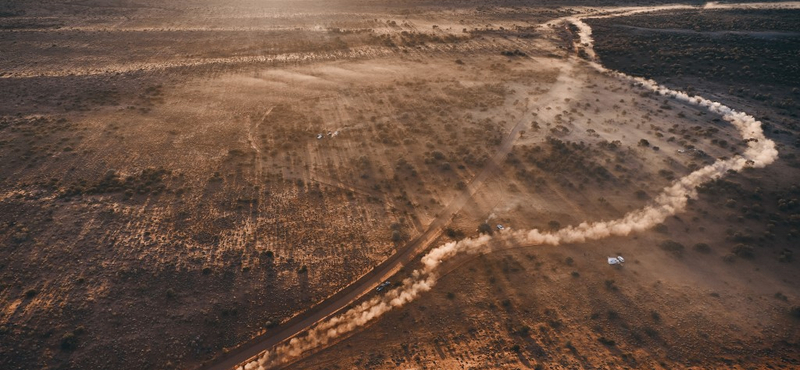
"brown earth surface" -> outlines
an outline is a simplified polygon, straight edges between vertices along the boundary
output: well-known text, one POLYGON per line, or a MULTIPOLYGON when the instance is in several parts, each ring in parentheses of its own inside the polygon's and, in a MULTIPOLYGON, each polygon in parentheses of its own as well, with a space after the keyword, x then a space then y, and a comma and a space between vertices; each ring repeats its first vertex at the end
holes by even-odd
MULTIPOLYGON (((566 4, 502 2, 276 2, 40 2, 0 4, 0 245, 0 369, 188 369, 213 364, 253 338, 268 337, 400 252, 475 235, 480 224, 517 229, 553 229, 586 221, 613 219, 646 205, 675 178, 746 148, 735 129, 704 110, 671 101, 594 70, 574 54, 568 27, 540 27, 546 21, 586 11, 580 6, 635 5, 629 2, 578 2, 566 4)), ((285 365, 297 369, 404 368, 791 368, 799 366, 800 323, 791 308, 800 307, 796 256, 800 223, 797 120, 796 11, 662 12, 592 21, 598 56, 607 66, 706 96, 755 115, 778 146, 780 159, 767 168, 746 170, 704 186, 687 210, 651 231, 589 243, 552 247, 509 245, 489 254, 458 257, 444 265, 446 274, 432 291, 351 335, 285 365), (606 256, 625 255, 624 268, 607 266, 606 256)), ((417 267, 414 262, 393 270, 396 283, 417 267)))

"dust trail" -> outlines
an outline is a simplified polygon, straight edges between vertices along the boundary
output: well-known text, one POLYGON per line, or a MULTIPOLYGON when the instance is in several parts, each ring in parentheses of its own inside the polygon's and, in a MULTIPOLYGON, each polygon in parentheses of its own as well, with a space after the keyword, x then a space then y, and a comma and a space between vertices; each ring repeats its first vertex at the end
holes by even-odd
MULTIPOLYGON (((569 226, 555 232, 543 232, 539 230, 501 232, 493 237, 486 235, 445 244, 433 249, 421 259, 423 267, 417 270, 398 287, 381 296, 373 298, 339 315, 322 322, 310 330, 306 336, 293 338, 289 342, 263 353, 255 360, 238 368, 242 370, 265 369, 282 364, 298 357, 307 351, 326 345, 340 336, 364 325, 391 310, 411 302, 421 294, 430 290, 437 283, 439 266, 445 261, 460 253, 474 254, 492 251, 494 246, 512 242, 528 246, 543 245, 555 246, 564 243, 577 243, 614 236, 626 236, 633 232, 642 231, 662 222, 668 217, 684 210, 688 199, 696 196, 696 186, 721 177, 729 171, 739 171, 746 167, 763 167, 772 163, 778 155, 774 142, 764 136, 760 122, 744 112, 738 112, 720 103, 667 88, 651 80, 629 76, 623 73, 609 70, 594 61, 589 61, 592 66, 602 72, 629 81, 655 93, 705 108, 731 123, 747 141, 747 148, 742 155, 716 162, 693 172, 665 188, 650 206, 629 213, 619 219, 609 221, 585 222, 575 226, 569 226)), ((577 17, 569 20, 579 28, 581 44, 588 49, 592 50, 591 28, 577 17)))
POLYGON ((704 5, 703 9, 800 9, 800 2, 792 1, 785 2, 765 2, 743 3, 729 3, 709 2, 704 5))

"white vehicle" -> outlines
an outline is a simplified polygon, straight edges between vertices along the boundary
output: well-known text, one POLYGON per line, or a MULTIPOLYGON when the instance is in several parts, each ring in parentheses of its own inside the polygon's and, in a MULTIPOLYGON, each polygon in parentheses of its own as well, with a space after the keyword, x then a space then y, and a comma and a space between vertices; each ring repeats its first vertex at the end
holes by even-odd
POLYGON ((608 264, 611 265, 622 265, 625 261, 623 257, 622 256, 619 256, 615 257, 608 257, 608 264))
POLYGON ((318 141, 319 140, 323 138, 323 135, 322 134, 318 134, 317 137, 318 141))
POLYGON ((503 230, 506 228, 501 224, 497 224, 496 227, 499 230, 503 230))
POLYGON ((379 292, 383 291, 383 290, 391 284, 391 282, 387 280, 379 285, 376 289, 379 292))

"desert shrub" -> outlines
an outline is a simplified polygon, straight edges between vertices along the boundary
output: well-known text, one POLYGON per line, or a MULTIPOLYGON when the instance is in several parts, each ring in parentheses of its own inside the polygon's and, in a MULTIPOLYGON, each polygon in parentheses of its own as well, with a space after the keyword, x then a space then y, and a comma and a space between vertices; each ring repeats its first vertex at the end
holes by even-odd
POLYGON ((394 230, 393 229, 391 238, 393 242, 398 242, 402 240, 402 235, 399 230, 394 230))
POLYGON ((78 339, 74 332, 69 332, 62 335, 60 346, 62 350, 69 351, 75 350, 77 347, 78 339))
POLYGON ((457 240, 463 239, 465 235, 463 231, 449 227, 445 229, 445 235, 452 239, 457 240))
POLYGON ((785 199, 781 198, 778 202, 778 206, 779 210, 783 211, 787 211, 796 208, 800 203, 797 199, 785 199))
POLYGON ((30 239, 30 233, 27 227, 21 226, 17 226, 13 231, 11 235, 11 238, 12 242, 17 243, 21 243, 30 239))
POLYGON ((741 258, 748 259, 753 259, 755 256, 753 247, 749 245, 743 244, 738 244, 731 249, 732 253, 741 258))
POLYGON ((657 322, 661 321, 661 315, 656 311, 651 311, 651 318, 655 321, 657 322))
POLYGON ((599 342, 607 346, 613 346, 617 343, 613 340, 602 336, 598 338, 598 340, 599 342))
POLYGON ((648 196, 646 192, 642 190, 638 190, 635 192, 635 196, 640 200, 644 200, 648 199, 648 196))
POLYGON ((30 289, 26 291, 25 294, 24 294, 26 298, 32 298, 38 294, 38 291, 35 289, 30 289))
POLYGON ((694 250, 701 253, 710 253, 711 249, 709 245, 705 243, 698 243, 693 246, 693 248, 694 250))
POLYGON ((548 222, 548 225, 551 230, 556 230, 560 229, 561 225, 558 221, 553 220, 548 222))
POLYGON ((800 306, 792 306, 790 310, 790 314, 796 318, 800 319, 800 306))
POLYGON ((651 327, 648 326, 643 329, 646 335, 651 338, 655 338, 658 337, 658 333, 657 330, 651 327))
POLYGON ((650 145, 649 141, 645 139, 641 139, 638 143, 638 146, 647 147, 651 146, 650 145))
POLYGON ((572 271, 571 274, 571 276, 575 278, 580 277, 580 273, 576 271, 572 271))
POLYGON ((306 265, 302 265, 297 271, 298 274, 304 274, 308 272, 308 269, 306 265))
POLYGON ((681 256, 685 248, 682 244, 672 240, 665 240, 658 245, 663 250, 677 256, 681 256))
POLYGON ((666 234, 670 233, 668 228, 665 224, 661 223, 657 223, 659 224, 655 225, 654 230, 659 233, 666 234))
POLYGON ((478 226, 478 232, 482 234, 487 234, 491 235, 493 232, 491 225, 490 225, 487 223, 483 223, 478 226))

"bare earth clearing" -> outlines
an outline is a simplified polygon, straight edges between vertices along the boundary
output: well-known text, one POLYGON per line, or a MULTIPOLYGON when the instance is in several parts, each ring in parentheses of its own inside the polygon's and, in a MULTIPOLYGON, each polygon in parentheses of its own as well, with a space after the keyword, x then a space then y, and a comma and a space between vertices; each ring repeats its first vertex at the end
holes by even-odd
MULTIPOLYGON (((572 4, 380 2, 188 2, 166 6, 158 2, 42 2, 0 5, 0 224, 0 369, 190 369, 214 364, 243 343, 281 330, 287 321, 341 291, 395 254, 497 230, 497 223, 509 228, 553 230, 580 222, 614 219, 648 204, 666 185, 698 168, 742 152, 747 145, 733 127, 706 111, 655 95, 591 68, 574 49, 575 31, 564 23, 541 27, 541 23, 591 10, 576 7, 632 4, 576 2, 572 4)), ((444 264, 445 275, 431 292, 334 344, 284 365, 294 369, 697 368, 794 368, 800 365, 800 293, 797 260, 800 221, 798 140, 800 29, 796 10, 693 9, 586 20, 594 30, 597 55, 606 66, 722 102, 762 120, 767 137, 776 142, 781 157, 767 168, 745 170, 701 187, 686 211, 641 234, 557 247, 508 246, 492 254, 459 257, 444 264), (626 256, 624 268, 607 266, 606 256, 626 256)), ((413 261, 389 280, 396 284, 418 266, 413 261)))

